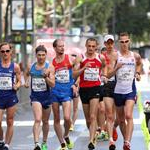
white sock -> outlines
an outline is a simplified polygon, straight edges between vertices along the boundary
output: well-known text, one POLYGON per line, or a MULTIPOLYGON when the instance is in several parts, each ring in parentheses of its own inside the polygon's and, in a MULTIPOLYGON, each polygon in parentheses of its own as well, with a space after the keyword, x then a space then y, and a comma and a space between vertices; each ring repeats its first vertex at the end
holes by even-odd
POLYGON ((111 137, 108 139, 112 142, 114 142, 112 137, 111 137))
POLYGON ((9 145, 7 144, 5 144, 5 147, 9 148, 9 145))

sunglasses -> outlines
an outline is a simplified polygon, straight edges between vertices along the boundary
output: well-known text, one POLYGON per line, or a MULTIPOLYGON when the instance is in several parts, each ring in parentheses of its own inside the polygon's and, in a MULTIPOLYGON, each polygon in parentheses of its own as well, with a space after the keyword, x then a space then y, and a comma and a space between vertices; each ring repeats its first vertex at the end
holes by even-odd
POLYGON ((128 40, 124 41, 120 41, 120 43, 128 43, 130 41, 128 40))
POLYGON ((3 53, 9 53, 11 51, 9 50, 1 50, 0 52, 3 53))

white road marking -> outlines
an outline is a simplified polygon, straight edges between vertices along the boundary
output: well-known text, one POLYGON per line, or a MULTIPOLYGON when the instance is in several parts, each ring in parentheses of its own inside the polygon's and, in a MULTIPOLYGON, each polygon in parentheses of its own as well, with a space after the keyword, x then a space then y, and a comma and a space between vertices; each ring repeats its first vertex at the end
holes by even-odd
MULTIPOLYGON (((35 121, 14 121, 14 126, 17 127, 28 127, 33 126, 34 122, 35 121)), ((75 123, 77 125, 86 125, 85 119, 77 119, 75 123)), ((136 119, 134 119, 134 124, 141 124, 141 123, 143 116, 141 117, 140 115, 140 118, 136 119)), ((2 126, 6 127, 6 123, 4 120, 2 123, 2 126)), ((53 125, 53 120, 50 120, 49 123, 51 125, 53 125)), ((61 124, 63 124, 63 120, 61 120, 61 124)))

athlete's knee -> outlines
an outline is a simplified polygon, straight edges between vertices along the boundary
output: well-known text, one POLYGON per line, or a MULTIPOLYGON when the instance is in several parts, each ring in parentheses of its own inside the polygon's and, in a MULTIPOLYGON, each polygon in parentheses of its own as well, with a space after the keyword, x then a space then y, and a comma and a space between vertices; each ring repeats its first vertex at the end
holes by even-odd
POLYGON ((71 116, 67 115, 65 116, 64 117, 64 121, 67 122, 71 121, 70 117, 71 116))
POLYGON ((99 113, 101 113, 97 115, 105 114, 105 108, 104 107, 100 107, 99 109, 99 113))
POLYGON ((107 114, 107 121, 112 122, 114 121, 114 115, 112 113, 108 113, 110 114, 107 114))
POLYGON ((49 124, 49 120, 42 120, 43 125, 48 125, 49 124))
POLYGON ((121 118, 119 119, 118 120, 118 124, 123 125, 121 124, 125 124, 125 118, 121 118))
POLYGON ((54 124, 60 124, 60 117, 56 117, 55 115, 54 120, 54 124))
POLYGON ((9 118, 8 120, 7 118, 7 126, 13 126, 14 121, 13 118, 9 118))
POLYGON ((133 115, 129 113, 128 113, 125 115, 125 119, 128 120, 129 120, 133 119, 133 115))
POLYGON ((75 114, 78 110, 78 107, 74 107, 74 110, 73 110, 75 114))
POLYGON ((97 116, 93 114, 91 114, 90 117, 90 122, 92 122, 97 120, 97 116))

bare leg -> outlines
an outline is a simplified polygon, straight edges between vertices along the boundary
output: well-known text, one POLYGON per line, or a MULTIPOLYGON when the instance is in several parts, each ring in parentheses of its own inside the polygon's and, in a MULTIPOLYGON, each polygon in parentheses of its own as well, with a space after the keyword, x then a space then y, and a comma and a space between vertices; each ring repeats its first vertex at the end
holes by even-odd
POLYGON ((49 109, 43 109, 42 112, 43 116, 42 114, 42 120, 43 124, 42 128, 43 132, 43 142, 46 142, 48 137, 49 127, 49 120, 51 109, 51 107, 47 108, 49 109))
POLYGON ((16 105, 15 105, 11 107, 6 110, 6 114, 7 118, 6 117, 7 122, 7 126, 5 138, 5 144, 8 144, 9 145, 11 141, 13 134, 13 129, 14 117, 16 110, 16 105))

